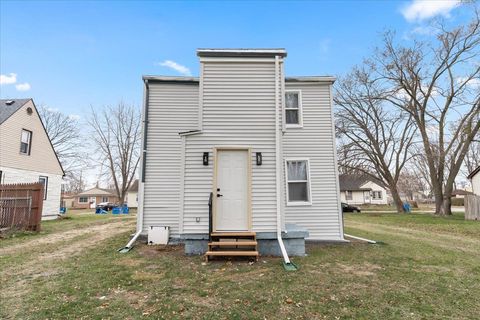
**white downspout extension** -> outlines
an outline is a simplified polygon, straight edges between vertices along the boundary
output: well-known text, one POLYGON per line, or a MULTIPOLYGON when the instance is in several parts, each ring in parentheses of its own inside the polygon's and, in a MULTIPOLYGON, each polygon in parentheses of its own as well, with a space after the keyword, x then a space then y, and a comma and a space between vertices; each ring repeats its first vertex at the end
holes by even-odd
MULTIPOLYGON (((138 238, 141 234, 143 230, 143 218, 144 196, 144 184, 142 181, 144 170, 143 166, 144 164, 144 158, 146 154, 145 144, 142 140, 142 149, 139 168, 140 175, 139 180, 138 200, 137 215, 137 225, 136 232, 131 239, 123 249, 127 251, 130 250, 133 245, 138 238)), ((148 96, 149 92, 148 88, 148 84, 145 80, 144 85, 144 108, 142 116, 142 138, 146 140, 146 131, 147 127, 145 122, 149 120, 146 117, 148 96)))
POLYGON ((279 114, 280 105, 279 101, 280 87, 279 80, 281 81, 280 77, 281 75, 279 63, 279 56, 275 56, 275 130, 276 152, 275 158, 276 168, 276 198, 277 220, 277 238, 283 258, 286 264, 290 264, 290 260, 289 258, 283 242, 282 235, 281 200, 281 168, 280 141, 280 127, 279 123, 280 119, 279 114))

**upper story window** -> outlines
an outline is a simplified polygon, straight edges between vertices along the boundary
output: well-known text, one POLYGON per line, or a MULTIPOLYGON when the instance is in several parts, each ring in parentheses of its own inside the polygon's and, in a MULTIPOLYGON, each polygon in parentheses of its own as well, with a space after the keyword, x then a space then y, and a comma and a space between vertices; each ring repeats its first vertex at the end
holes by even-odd
POLYGON ((285 92, 285 124, 287 128, 303 127, 302 106, 301 90, 289 90, 285 92))
POLYGON ((310 205, 311 203, 310 178, 309 169, 309 163, 307 159, 289 159, 286 161, 287 199, 287 205, 310 205))
POLYGON ((28 130, 24 129, 22 129, 21 137, 20 152, 20 153, 28 155, 30 155, 31 150, 32 132, 28 130))

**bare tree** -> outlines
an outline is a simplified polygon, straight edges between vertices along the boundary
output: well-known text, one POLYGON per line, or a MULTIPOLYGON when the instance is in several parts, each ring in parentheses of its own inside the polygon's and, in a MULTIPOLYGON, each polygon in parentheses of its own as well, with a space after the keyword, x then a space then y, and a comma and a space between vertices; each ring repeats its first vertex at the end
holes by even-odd
POLYGON ((467 25, 448 30, 442 24, 438 24, 436 40, 431 42, 414 41, 411 46, 397 44, 393 33, 386 33, 382 47, 371 61, 376 67, 377 75, 392 87, 388 95, 390 101, 400 109, 410 114, 419 131, 433 193, 435 197, 436 215, 451 215, 451 195, 456 177, 463 164, 471 143, 480 130, 480 91, 477 86, 480 79, 480 23, 479 12, 476 10, 472 21, 467 25))
POLYGON ((44 106, 40 106, 38 110, 41 118, 51 142, 64 170, 67 175, 72 172, 77 170, 85 165, 85 155, 82 151, 82 141, 79 121, 77 118, 67 115, 57 110, 50 109, 44 106))
POLYGON ((470 148, 465 157, 465 176, 467 176, 472 172, 478 167, 480 166, 480 140, 474 140, 471 145, 470 148))
POLYGON ((336 125, 337 133, 343 137, 344 143, 339 152, 342 162, 339 164, 348 170, 360 171, 382 182, 390 191, 398 212, 403 212, 403 205, 397 189, 397 185, 400 174, 410 157, 409 149, 412 145, 415 131, 411 116, 405 112, 390 107, 383 96, 383 90, 381 83, 372 78, 371 69, 366 68, 355 68, 351 73, 341 80, 336 88, 334 101, 336 105, 336 125))
POLYGON ((141 121, 139 109, 132 105, 128 105, 124 103, 120 103, 115 107, 108 106, 99 110, 91 107, 91 115, 88 122, 93 131, 93 140, 97 149, 97 160, 102 167, 106 169, 113 184, 118 197, 123 204, 127 191, 131 185, 135 177, 140 158, 141 121))

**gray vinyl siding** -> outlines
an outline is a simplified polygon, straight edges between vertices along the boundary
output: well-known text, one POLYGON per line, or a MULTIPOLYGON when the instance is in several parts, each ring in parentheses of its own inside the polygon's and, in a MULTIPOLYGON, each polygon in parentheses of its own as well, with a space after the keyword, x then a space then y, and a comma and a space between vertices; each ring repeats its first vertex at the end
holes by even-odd
POLYGON ((145 173, 143 229, 147 230, 149 225, 166 225, 171 227, 171 236, 176 237, 179 233, 180 199, 181 154, 181 138, 178 133, 184 131, 197 129, 198 119, 198 84, 174 84, 150 82, 149 88, 148 120, 146 169, 145 173))
POLYGON ((275 81, 274 77, 275 65, 272 59, 256 62, 246 61, 228 62, 203 62, 203 114, 203 133, 186 137, 185 180, 183 233, 208 233, 208 198, 212 188, 213 166, 213 147, 218 146, 248 146, 252 148, 252 221, 253 231, 274 231, 276 227, 275 164, 275 135, 274 126, 275 104, 274 98, 275 92, 275 81), (263 163, 260 167, 255 164, 255 152, 261 152, 263 156, 263 163), (202 152, 209 152, 210 158, 208 167, 202 165, 202 152), (200 218, 200 222, 196 223, 196 218, 200 218))
POLYGON ((310 239, 325 240, 337 240, 342 239, 341 215, 339 205, 339 190, 337 190, 337 178, 335 170, 335 140, 332 129, 332 110, 329 84, 309 83, 292 83, 286 82, 285 90, 301 90, 302 94, 303 118, 303 128, 287 128, 283 138, 283 158, 310 158, 310 170, 312 202, 312 206, 285 206, 285 222, 299 225, 309 229, 310 239))

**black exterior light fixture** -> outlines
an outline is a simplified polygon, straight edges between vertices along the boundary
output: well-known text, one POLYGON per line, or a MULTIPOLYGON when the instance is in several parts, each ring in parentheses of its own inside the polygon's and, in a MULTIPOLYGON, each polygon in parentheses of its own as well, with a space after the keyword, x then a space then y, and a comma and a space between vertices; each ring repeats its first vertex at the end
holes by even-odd
POLYGON ((204 152, 203 155, 203 165, 208 166, 209 162, 209 154, 208 152, 204 152))
POLYGON ((260 152, 256 152, 256 164, 258 165, 262 165, 262 153, 260 152))

